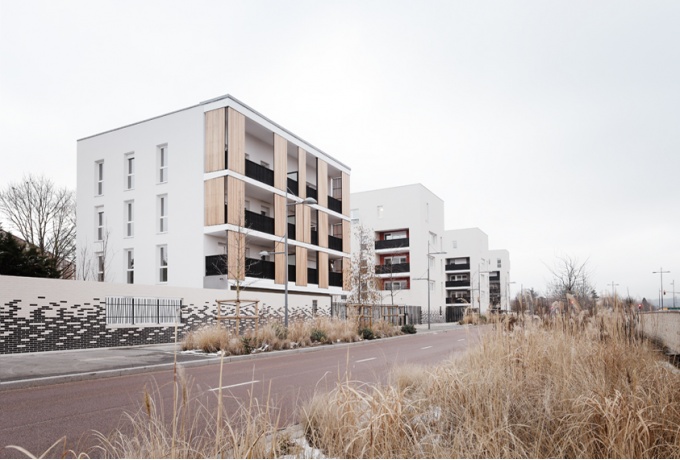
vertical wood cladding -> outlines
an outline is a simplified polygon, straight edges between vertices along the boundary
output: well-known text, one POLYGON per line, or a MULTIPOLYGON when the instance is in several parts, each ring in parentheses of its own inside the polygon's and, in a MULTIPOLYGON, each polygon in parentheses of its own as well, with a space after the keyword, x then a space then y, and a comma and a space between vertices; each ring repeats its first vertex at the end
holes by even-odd
POLYGON ((329 288, 329 260, 328 253, 320 251, 318 253, 318 262, 317 266, 318 280, 318 284, 319 288, 329 288))
POLYGON ((287 185, 287 147, 288 143, 286 139, 274 133, 274 187, 285 192, 287 185))
POLYGON ((342 214, 346 216, 350 216, 350 177, 348 173, 342 172, 342 214))
POLYGON ((226 141, 225 128, 226 124, 225 117, 225 109, 221 108, 215 110, 209 111, 204 114, 205 124, 205 163, 204 167, 205 172, 211 172, 225 169, 225 139, 226 141))
POLYGON ((317 227, 318 235, 318 245, 324 248, 328 248, 329 223, 328 218, 328 214, 322 211, 318 211, 318 223, 317 227))
POLYGON ((307 248, 300 247, 296 247, 295 260, 296 258, 296 285, 301 286, 307 286, 308 282, 308 273, 307 269, 308 265, 308 252, 307 248))
MULTIPOLYGON (((311 208, 306 205, 299 204, 295 206, 295 227, 296 233, 294 237, 297 241, 308 243, 311 243, 311 208)), ((291 234, 289 237, 293 237, 291 234)))
POLYGON ((205 198, 205 225, 219 225, 225 223, 224 205, 225 189, 225 177, 219 177, 217 178, 208 180, 204 182, 205 198))
POLYGON ((298 148, 298 196, 302 198, 306 198, 306 176, 307 178, 306 169, 306 160, 307 154, 305 150, 299 147, 298 148))
POLYGON ((227 128, 228 144, 228 158, 229 160, 228 169, 240 174, 245 175, 245 116, 230 107, 227 110, 228 130, 227 128))
POLYGON ((245 247, 246 243, 245 238, 245 234, 239 232, 229 231, 227 233, 227 261, 228 265, 227 269, 229 278, 235 280, 245 280, 245 247))
POLYGON ((245 183, 241 180, 231 176, 226 177, 227 185, 227 197, 228 201, 227 206, 227 223, 241 227, 245 226, 245 216, 244 212, 245 200, 245 183))
POLYGON ((288 258, 286 254, 284 254, 284 248, 285 246, 283 242, 276 242, 274 245, 274 249, 276 253, 274 263, 275 261, 275 284, 285 284, 285 279, 288 262, 288 258))
POLYGON ((342 236, 343 242, 342 244, 343 248, 343 252, 348 253, 352 252, 351 251, 350 228, 350 222, 343 219, 342 224, 342 236))
POLYGON ((326 162, 320 159, 317 159, 317 200, 319 205, 328 208, 328 167, 326 162))

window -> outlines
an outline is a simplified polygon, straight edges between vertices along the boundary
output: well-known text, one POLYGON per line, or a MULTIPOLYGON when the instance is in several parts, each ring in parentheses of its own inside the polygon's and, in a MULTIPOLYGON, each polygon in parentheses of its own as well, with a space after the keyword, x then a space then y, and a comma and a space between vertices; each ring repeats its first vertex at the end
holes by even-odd
POLYGON ((408 284, 406 280, 396 280, 394 281, 386 281, 384 284, 384 290, 390 291, 394 291, 408 289, 408 284))
POLYGON ((270 169, 270 164, 264 161, 260 161, 260 165, 266 168, 270 169))
POLYGON ((270 212, 270 208, 262 205, 260 208, 260 214, 264 216, 269 216, 270 212))
POLYGON ((103 190, 104 168, 104 164, 103 160, 95 163, 96 190, 95 191, 96 195, 99 196, 103 195, 103 190))
POLYGON ((455 240, 453 241, 452 242, 452 247, 453 249, 457 249, 457 241, 455 240))
POLYGON ((104 211, 103 207, 98 207, 95 212, 96 224, 96 241, 103 241, 104 237, 104 211))
POLYGON ((336 199, 342 199, 342 177, 336 177, 331 179, 331 183, 332 197, 336 199))
POLYGON ((360 213, 359 209, 352 209, 350 213, 351 219, 353 221, 358 221, 360 217, 360 213))
MULTIPOLYGON (((250 210, 250 202, 249 200, 245 200, 244 203, 245 210, 250 210)), ((225 202, 229 202, 226 200, 225 198, 225 202)))
POLYGON ((337 223, 332 225, 332 236, 338 238, 342 238, 342 223, 337 223))
POLYGON ((168 261, 167 246, 163 245, 158 247, 159 265, 159 279, 158 277, 159 282, 163 283, 167 282, 168 278, 168 261))
POLYGON ((134 237, 134 201, 126 201, 125 204, 125 214, 126 228, 125 233, 126 237, 134 237))
POLYGON ((502 262, 500 258, 498 258, 497 261, 497 268, 502 268, 502 262))
POLYGON ((97 267, 97 281, 102 282, 104 281, 105 277, 105 258, 104 253, 98 252, 100 253, 96 253, 97 267))
POLYGON ((134 284, 134 250, 132 249, 125 250, 126 256, 126 280, 127 284, 134 284))
POLYGON ((405 231, 399 231, 397 232, 392 232, 386 233, 384 234, 384 238, 385 240, 389 240, 402 239, 407 238, 407 232, 405 231))
POLYGON ((159 195, 158 198, 158 211, 159 225, 158 230, 160 233, 164 233, 168 231, 168 199, 167 195, 159 195))
POLYGON ((396 256, 386 257, 384 259, 384 264, 387 265, 395 264, 406 263, 407 259, 408 258, 404 255, 400 256, 396 256))
POLYGON ((168 156, 167 145, 163 145, 158 147, 158 183, 164 183, 168 181, 168 156))
POLYGON ((378 205, 377 208, 377 217, 379 218, 383 218, 384 214, 384 206, 382 205, 378 205))
POLYGON ((130 153, 125 156, 125 189, 128 190, 134 189, 134 175, 135 169, 134 160, 135 162, 134 154, 130 153))

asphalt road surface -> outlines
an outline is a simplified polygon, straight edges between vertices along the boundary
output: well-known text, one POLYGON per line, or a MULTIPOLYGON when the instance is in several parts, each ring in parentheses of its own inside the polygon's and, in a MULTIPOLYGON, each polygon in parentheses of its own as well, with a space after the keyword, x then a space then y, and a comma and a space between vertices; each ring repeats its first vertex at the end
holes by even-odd
MULTIPOLYGON (((357 382, 372 383, 384 382, 392 366, 413 364, 424 365, 435 364, 477 343, 482 329, 474 328, 462 328, 434 333, 402 336, 396 338, 320 347, 294 352, 273 352, 258 359, 237 361, 224 364, 222 386, 227 413, 254 397, 260 400, 267 399, 279 408, 284 422, 295 422, 295 408, 317 391, 325 391, 334 388, 338 382, 347 378, 357 382)), ((7 448, 8 445, 19 445, 38 457, 57 440, 66 436, 65 442, 58 448, 98 456, 96 450, 90 450, 97 442, 94 431, 106 434, 125 425, 124 413, 135 413, 141 406, 144 387, 162 397, 167 411, 172 405, 173 371, 158 371, 147 373, 66 383, 23 389, 11 389, 0 392, 0 458, 24 457, 19 451, 7 448)), ((208 402, 216 400, 218 392, 220 364, 212 364, 184 369, 192 383, 192 396, 208 402)))

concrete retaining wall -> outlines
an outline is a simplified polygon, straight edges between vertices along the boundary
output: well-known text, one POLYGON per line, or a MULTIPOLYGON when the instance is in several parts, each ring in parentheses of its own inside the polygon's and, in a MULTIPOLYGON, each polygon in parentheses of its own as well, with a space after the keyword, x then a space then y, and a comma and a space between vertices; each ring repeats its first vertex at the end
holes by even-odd
POLYGON ((639 329, 648 337, 657 340, 662 343, 667 347, 670 354, 680 355, 680 311, 664 311, 660 312, 641 313, 639 329))
MULTIPOLYGON (((134 285, 86 281, 0 276, 0 354, 166 343, 174 342, 175 326, 146 325, 138 326, 107 325, 105 302, 106 296, 121 296, 181 299, 181 322, 178 326, 178 336, 180 340, 187 331, 215 322, 216 300, 234 299, 235 295, 233 291, 173 287, 167 286, 134 285)), ((260 325, 276 320, 283 322, 284 310, 282 293, 247 291, 241 293, 241 299, 260 300, 259 311, 260 325)), ((316 309, 308 296, 292 293, 289 297, 289 321, 309 318, 315 315, 330 315, 331 297, 318 299, 316 309)), ((242 308, 241 315, 254 315, 254 308, 242 308)), ((253 327, 253 320, 243 320, 242 328, 253 327)), ((223 312, 234 315, 234 307, 223 312)))

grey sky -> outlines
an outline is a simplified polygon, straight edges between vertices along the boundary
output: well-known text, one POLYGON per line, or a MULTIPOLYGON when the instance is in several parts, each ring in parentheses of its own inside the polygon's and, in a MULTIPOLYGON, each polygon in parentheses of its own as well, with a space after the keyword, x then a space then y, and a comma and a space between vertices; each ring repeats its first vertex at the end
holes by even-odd
POLYGON ((663 278, 667 291, 675 278, 680 292, 680 1, 627 1, 416 2, 382 1, 335 2, 213 1, 0 1, 0 187, 30 170, 48 175, 60 184, 75 187, 76 139, 181 108, 228 92, 351 167, 353 192, 420 182, 445 200, 447 228, 479 227, 489 235, 491 247, 510 250, 513 280, 543 291, 555 256, 565 254, 589 260, 598 292, 609 290, 607 283, 618 282, 617 292, 657 299, 660 267, 673 272, 663 278))

